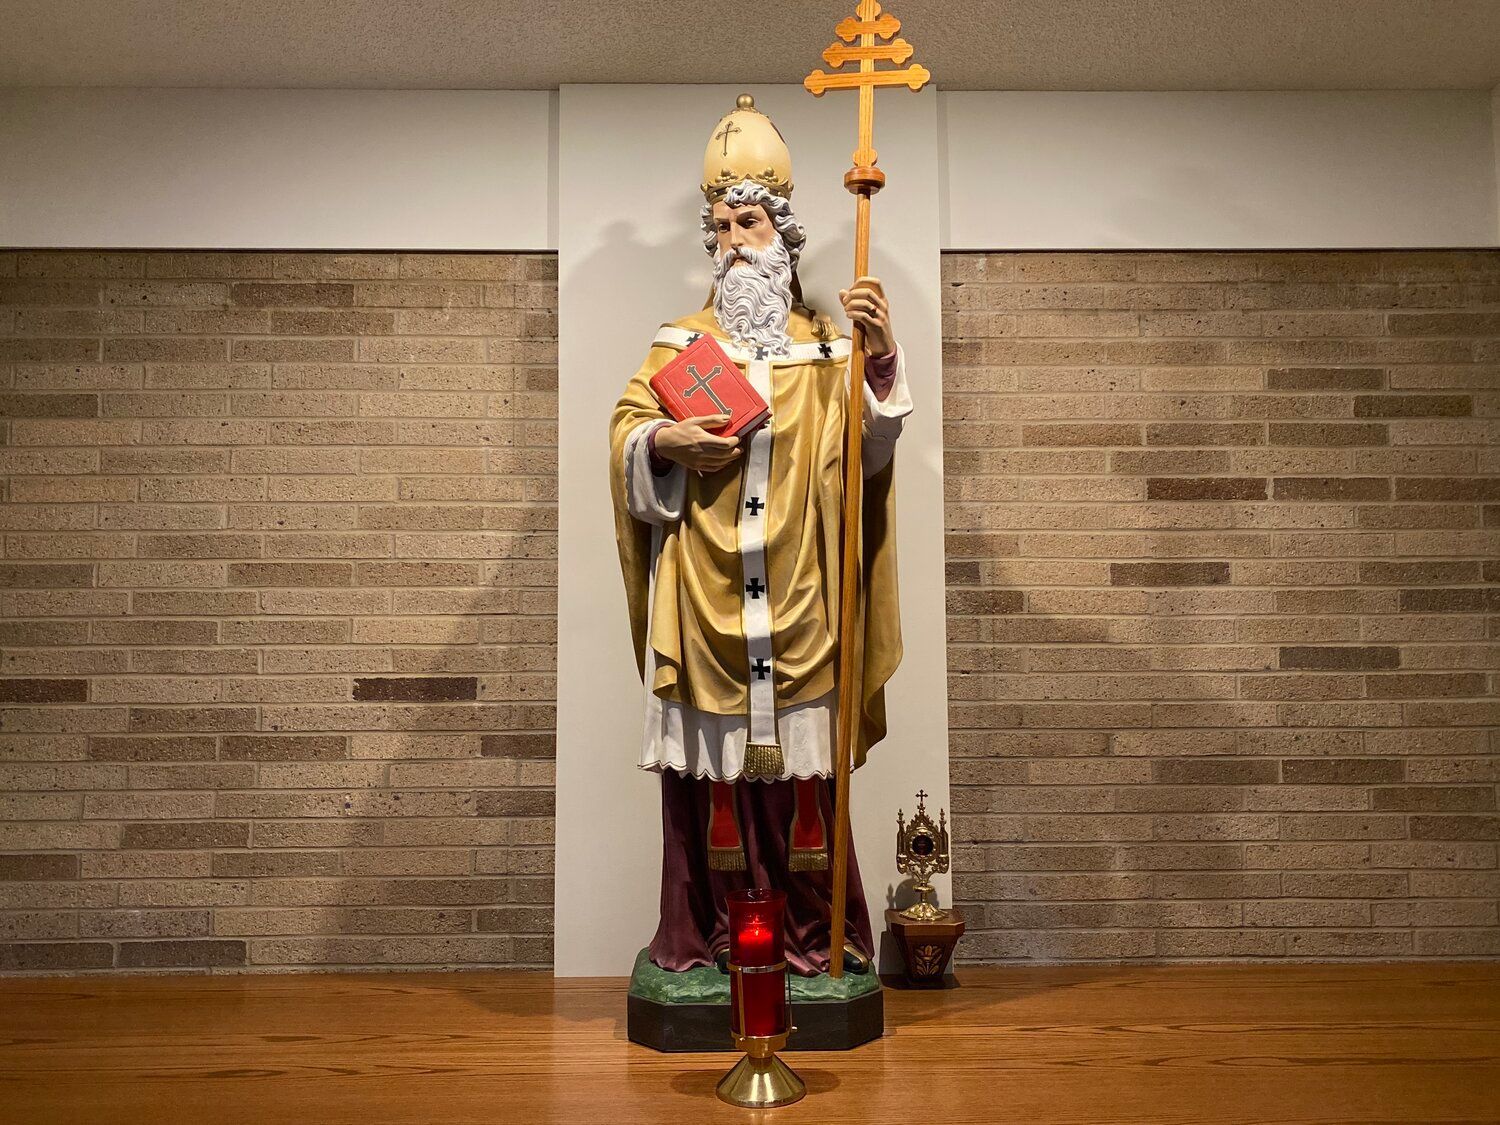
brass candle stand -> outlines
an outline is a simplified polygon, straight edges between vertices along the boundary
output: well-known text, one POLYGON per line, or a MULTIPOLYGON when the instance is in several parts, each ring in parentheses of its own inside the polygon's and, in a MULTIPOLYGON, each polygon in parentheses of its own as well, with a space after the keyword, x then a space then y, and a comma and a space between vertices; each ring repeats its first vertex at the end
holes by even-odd
MULTIPOLYGON (((797 1102, 806 1095, 806 1086, 797 1074, 778 1057, 777 1052, 785 1049, 790 1032, 797 1029, 790 1024, 790 981, 784 977, 786 991, 785 1030, 775 1035, 753 1036, 731 1031, 736 1049, 745 1052, 744 1056, 718 1083, 716 1090, 719 1099, 741 1108, 762 1109, 779 1107, 797 1102)), ((746 1025, 744 975, 787 971, 785 960, 769 966, 742 966, 731 961, 727 965, 728 972, 739 977, 733 990, 738 1004, 734 1026, 743 1029, 746 1025)))

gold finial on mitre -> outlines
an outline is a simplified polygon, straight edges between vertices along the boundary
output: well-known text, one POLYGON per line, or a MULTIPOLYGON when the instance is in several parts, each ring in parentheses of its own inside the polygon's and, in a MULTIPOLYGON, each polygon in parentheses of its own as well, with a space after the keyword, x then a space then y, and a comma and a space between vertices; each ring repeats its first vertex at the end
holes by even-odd
POLYGON ((722 117, 714 129, 705 151, 702 191, 710 203, 717 201, 735 184, 747 179, 760 184, 777 196, 789 197, 792 190, 790 155, 786 143, 768 116, 755 108, 753 96, 741 93, 734 110, 722 117))

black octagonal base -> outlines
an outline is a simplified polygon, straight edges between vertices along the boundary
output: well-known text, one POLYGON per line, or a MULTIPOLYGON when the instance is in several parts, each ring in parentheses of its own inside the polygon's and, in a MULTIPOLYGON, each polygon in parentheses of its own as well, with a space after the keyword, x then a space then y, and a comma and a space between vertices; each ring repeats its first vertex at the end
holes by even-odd
MULTIPOLYGON (((665 1003, 633 994, 628 996, 628 1037, 632 1041, 663 1052, 730 1052, 735 1050, 729 1031, 729 1007, 727 1003, 665 1003)), ((790 1010, 795 1029, 790 1036, 786 1050, 846 1050, 883 1036, 883 989, 878 989, 844 1000, 794 1001, 790 1010)))

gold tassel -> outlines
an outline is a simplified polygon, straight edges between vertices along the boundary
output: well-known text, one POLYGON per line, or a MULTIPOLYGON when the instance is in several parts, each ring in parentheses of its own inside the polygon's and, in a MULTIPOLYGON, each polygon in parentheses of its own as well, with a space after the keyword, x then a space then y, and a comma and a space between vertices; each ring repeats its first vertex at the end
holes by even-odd
POLYGON ((821 849, 792 849, 789 854, 788 861, 788 871, 814 871, 827 870, 829 865, 826 851, 821 849))
POLYGON ((766 778, 779 778, 784 770, 784 757, 781 747, 776 744, 763 744, 747 743, 744 756, 743 773, 747 776, 756 776, 766 778))
POLYGON ((838 328, 827 314, 817 312, 814 316, 814 335, 821 340, 830 340, 838 338, 839 334, 838 328))
POLYGON ((721 848, 709 847, 709 869, 720 871, 745 871, 747 866, 744 852, 742 847, 728 848, 721 848))

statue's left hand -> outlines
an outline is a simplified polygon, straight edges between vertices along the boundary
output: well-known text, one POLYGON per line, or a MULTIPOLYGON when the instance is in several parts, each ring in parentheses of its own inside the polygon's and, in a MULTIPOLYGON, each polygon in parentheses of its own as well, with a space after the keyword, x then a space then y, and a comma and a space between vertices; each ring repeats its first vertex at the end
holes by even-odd
POLYGON ((864 328, 867 355, 874 356, 886 355, 895 350, 895 340, 890 321, 889 306, 878 278, 863 275, 851 288, 838 293, 847 317, 864 328))

